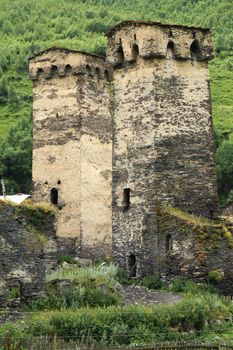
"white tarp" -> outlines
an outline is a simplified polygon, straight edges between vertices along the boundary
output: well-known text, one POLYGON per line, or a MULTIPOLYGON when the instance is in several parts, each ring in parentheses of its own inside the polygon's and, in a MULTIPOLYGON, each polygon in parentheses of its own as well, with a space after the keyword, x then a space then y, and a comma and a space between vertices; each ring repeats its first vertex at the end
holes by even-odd
POLYGON ((20 204, 25 200, 32 197, 31 196, 31 195, 24 194, 18 193, 20 194, 12 195, 8 195, 4 198, 3 196, 0 196, 0 200, 4 201, 8 201, 12 202, 16 204, 20 204))

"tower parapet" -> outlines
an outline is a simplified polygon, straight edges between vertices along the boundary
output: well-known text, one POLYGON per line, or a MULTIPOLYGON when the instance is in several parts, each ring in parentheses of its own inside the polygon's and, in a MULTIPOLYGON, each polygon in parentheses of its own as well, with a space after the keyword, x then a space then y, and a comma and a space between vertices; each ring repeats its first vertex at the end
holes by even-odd
POLYGON ((90 54, 80 51, 65 49, 53 47, 47 50, 45 50, 34 56, 30 59, 29 76, 32 81, 62 77, 74 75, 84 75, 89 76, 93 78, 108 80, 110 76, 110 70, 106 65, 104 57, 94 54, 90 54))
POLYGON ((107 60, 114 66, 121 66, 127 63, 134 62, 139 57, 147 59, 156 57, 159 58, 166 58, 171 50, 173 58, 187 60, 209 60, 213 58, 213 49, 210 32, 208 29, 181 26, 179 25, 166 25, 155 22, 133 21, 125 21, 114 27, 108 34, 108 43, 107 60))

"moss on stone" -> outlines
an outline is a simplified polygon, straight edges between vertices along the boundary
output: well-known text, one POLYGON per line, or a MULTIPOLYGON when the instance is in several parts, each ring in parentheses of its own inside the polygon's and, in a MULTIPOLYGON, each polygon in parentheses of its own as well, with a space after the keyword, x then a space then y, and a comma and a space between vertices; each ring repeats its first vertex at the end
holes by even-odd
POLYGON ((182 209, 175 208, 171 206, 167 205, 165 206, 161 206, 161 211, 162 213, 166 213, 180 220, 189 224, 192 224, 196 226, 210 226, 214 225, 214 222, 209 219, 202 217, 193 215, 181 210, 182 209))
MULTIPOLYGON (((207 251, 217 250, 222 239, 226 240, 230 248, 233 248, 233 238, 231 230, 233 229, 231 218, 229 218, 225 221, 221 221, 217 222, 203 217, 193 215, 168 205, 164 205, 157 208, 157 212, 161 218, 160 221, 160 227, 165 228, 170 225, 172 220, 175 220, 176 229, 179 234, 184 235, 190 235, 192 230, 194 236, 200 246, 206 245, 206 248, 200 248, 200 258, 202 261, 205 255, 206 257, 207 251)), ((165 232, 167 230, 161 230, 165 232)))
POLYGON ((39 202, 40 203, 35 203, 31 201, 27 201, 22 205, 13 205, 14 214, 16 219, 25 223, 25 225, 30 227, 30 229, 35 228, 36 231, 43 232, 45 227, 46 227, 54 220, 56 213, 56 209, 51 205, 47 203, 39 202))

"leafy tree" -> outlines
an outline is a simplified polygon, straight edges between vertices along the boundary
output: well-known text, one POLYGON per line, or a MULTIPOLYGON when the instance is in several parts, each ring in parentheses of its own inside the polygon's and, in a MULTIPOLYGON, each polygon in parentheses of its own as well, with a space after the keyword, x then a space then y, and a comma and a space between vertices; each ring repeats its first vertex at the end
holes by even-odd
POLYGON ((219 189, 220 194, 227 196, 233 187, 233 137, 232 139, 225 141, 223 141, 221 145, 217 150, 216 156, 217 164, 217 170, 219 189))
POLYGON ((0 156, 0 177, 4 177, 6 181, 7 193, 22 192, 29 192, 31 188, 31 167, 32 139, 31 135, 32 131, 31 122, 31 116, 18 121, 16 125, 11 127, 7 136, 4 140, 1 141, 0 146, 1 151, 0 156))

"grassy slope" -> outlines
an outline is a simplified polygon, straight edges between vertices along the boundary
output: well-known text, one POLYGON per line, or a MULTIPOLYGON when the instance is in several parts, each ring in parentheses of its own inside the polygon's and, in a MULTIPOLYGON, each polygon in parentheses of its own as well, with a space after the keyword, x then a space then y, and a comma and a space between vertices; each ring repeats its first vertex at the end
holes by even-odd
POLYGON ((217 59, 211 63, 210 67, 214 120, 215 126, 220 130, 233 131, 232 117, 233 107, 233 102, 230 95, 230 90, 233 84, 233 59, 230 52, 230 42, 232 38, 231 33, 233 13, 231 0, 169 0, 165 1, 159 0, 155 3, 148 0, 137 0, 133 1, 115 0, 82 1, 68 0, 42 0, 38 1, 34 0, 2 0, 0 11, 0 40, 1 44, 0 61, 0 76, 6 80, 7 86, 13 90, 13 96, 7 104, 0 104, 0 135, 5 135, 9 126, 22 116, 27 115, 31 108, 31 85, 27 77, 27 66, 25 62, 27 56, 42 49, 55 45, 84 50, 88 51, 103 52, 106 42, 103 31, 122 20, 127 19, 145 19, 158 20, 163 22, 182 23, 192 25, 210 26, 213 31, 213 36, 218 49, 222 47, 228 49, 217 59), (14 103, 15 95, 18 100, 14 103))
POLYGON ((214 124, 216 129, 223 132, 224 135, 227 135, 233 132, 233 97, 232 99, 233 91, 233 57, 229 56, 219 57, 212 61, 210 65, 211 86, 212 104, 214 120, 214 124))

